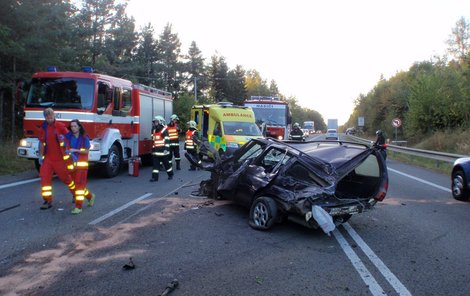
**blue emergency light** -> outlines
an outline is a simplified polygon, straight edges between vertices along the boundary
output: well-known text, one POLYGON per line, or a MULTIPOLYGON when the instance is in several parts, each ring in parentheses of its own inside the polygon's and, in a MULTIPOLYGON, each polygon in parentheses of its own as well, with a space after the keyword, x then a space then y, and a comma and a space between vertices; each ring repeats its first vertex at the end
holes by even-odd
POLYGON ((48 66, 47 68, 47 72, 57 72, 57 67, 55 66, 48 66))
POLYGON ((88 73, 93 73, 94 71, 93 67, 89 66, 84 66, 83 68, 82 66, 82 71, 88 73))

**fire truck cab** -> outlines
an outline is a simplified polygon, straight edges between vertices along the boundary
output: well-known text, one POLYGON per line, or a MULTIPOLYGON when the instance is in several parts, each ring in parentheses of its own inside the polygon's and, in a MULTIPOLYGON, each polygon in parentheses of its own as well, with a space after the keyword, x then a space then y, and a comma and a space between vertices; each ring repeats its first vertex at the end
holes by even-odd
POLYGON ((261 132, 255 122, 255 117, 252 109, 248 107, 236 106, 229 102, 221 102, 217 104, 207 105, 196 105, 191 108, 191 120, 195 121, 202 141, 208 141, 210 145, 222 155, 228 156, 252 138, 257 138, 262 137, 261 132))
POLYGON ((255 113, 256 123, 261 127, 263 134, 267 137, 271 137, 280 140, 284 140, 288 139, 289 132, 291 129, 291 124, 292 118, 288 103, 277 97, 259 96, 250 96, 252 97, 244 102, 244 106, 251 107, 255 113))
POLYGON ((132 83, 131 81, 101 74, 94 73, 91 68, 84 68, 82 72, 59 72, 53 67, 46 72, 38 72, 33 75, 25 107, 25 115, 23 125, 25 138, 21 140, 17 152, 18 156, 34 160, 39 168, 39 141, 40 125, 44 121, 43 112, 45 108, 50 107, 54 109, 56 120, 67 123, 74 119, 78 119, 83 125, 91 141, 91 147, 89 153, 89 163, 102 165, 104 176, 113 177, 119 173, 124 161, 138 156, 150 158, 152 145, 151 134, 153 116, 160 115, 168 120, 173 112, 173 99, 171 93, 146 86, 132 83))

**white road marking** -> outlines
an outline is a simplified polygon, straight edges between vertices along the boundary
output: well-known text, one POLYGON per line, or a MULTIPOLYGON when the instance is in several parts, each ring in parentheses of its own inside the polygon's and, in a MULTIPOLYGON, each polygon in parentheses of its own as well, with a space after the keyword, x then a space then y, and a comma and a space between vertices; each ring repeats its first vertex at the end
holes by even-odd
POLYGON ((124 205, 112 211, 107 214, 96 219, 88 223, 88 224, 93 225, 95 225, 118 213, 123 210, 140 201, 145 199, 153 194, 154 193, 148 193, 144 195, 143 195, 136 199, 131 201, 124 205))
POLYGON ((356 243, 362 250, 369 259, 377 268, 380 272, 391 285, 399 295, 412 295, 408 290, 399 280, 389 269, 383 262, 372 250, 349 224, 350 223, 344 223, 343 226, 356 243))
POLYGON ((374 296, 385 295, 385 293, 381 287, 354 251, 343 236, 338 229, 336 229, 332 232, 336 239, 347 256, 350 260, 352 264, 359 274, 364 282, 368 286, 370 291, 374 296))
POLYGON ((30 183, 35 182, 40 180, 40 178, 36 178, 34 179, 26 180, 12 183, 1 185, 0 186, 0 190, 3 189, 7 188, 21 185, 30 183))
POLYGON ((425 184, 450 193, 452 192, 450 188, 444 187, 427 181, 413 176, 396 170, 389 168, 388 169, 388 170, 401 175, 417 181, 421 182, 425 184))
MULTIPOLYGON (((136 199, 131 201, 120 207, 96 219, 88 223, 90 225, 95 225, 101 222, 118 213, 140 201, 145 199, 152 195, 154 193, 148 193, 146 194, 141 196, 136 199)), ((173 192, 178 190, 192 181, 189 181, 176 188, 171 190, 171 191, 161 197, 165 197, 167 196, 173 192)), ((145 209, 149 207, 150 206, 147 206, 142 209, 140 209, 136 212, 138 213, 145 209)), ((130 216, 137 214, 135 213, 130 216)))

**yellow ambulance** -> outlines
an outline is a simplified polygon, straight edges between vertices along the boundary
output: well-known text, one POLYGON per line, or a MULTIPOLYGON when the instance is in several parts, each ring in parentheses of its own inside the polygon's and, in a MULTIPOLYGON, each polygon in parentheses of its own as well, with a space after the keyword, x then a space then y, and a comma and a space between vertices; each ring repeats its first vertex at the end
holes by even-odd
POLYGON ((250 107, 236 106, 229 102, 219 102, 221 103, 208 105, 196 105, 191 108, 191 120, 195 121, 202 141, 208 141, 213 148, 218 151, 220 155, 231 155, 234 151, 253 138, 258 138, 262 137, 261 131, 256 124, 254 112, 250 107))

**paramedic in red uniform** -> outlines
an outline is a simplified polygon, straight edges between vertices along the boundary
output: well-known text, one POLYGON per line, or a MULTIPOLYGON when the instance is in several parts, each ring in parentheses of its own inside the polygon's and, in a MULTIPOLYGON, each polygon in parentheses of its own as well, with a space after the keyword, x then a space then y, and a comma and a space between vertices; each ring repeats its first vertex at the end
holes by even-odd
POLYGON ((55 172, 61 181, 67 185, 73 196, 75 193, 75 184, 67 168, 66 161, 70 160, 70 156, 65 153, 65 136, 68 131, 64 124, 55 120, 54 112, 52 108, 46 108, 43 112, 45 119, 41 126, 39 139, 42 144, 40 160, 41 164, 40 170, 42 199, 45 200, 39 209, 48 209, 52 207, 53 196, 52 191, 52 177, 55 172))
POLYGON ((169 135, 170 143, 170 151, 169 160, 172 165, 172 157, 176 158, 175 159, 176 167, 177 170, 180 170, 180 162, 181 160, 180 153, 179 134, 181 130, 178 124, 179 119, 177 115, 173 114, 170 118, 170 122, 167 126, 167 130, 169 135))
POLYGON ((88 191, 87 187, 88 159, 88 153, 90 146, 90 142, 89 138, 86 134, 83 126, 78 119, 73 119, 69 125, 70 132, 66 135, 68 147, 67 151, 72 157, 74 168, 72 175, 75 185, 75 207, 71 213, 74 214, 80 214, 82 211, 82 205, 85 198, 88 200, 88 206, 93 206, 95 199, 95 195, 88 191))

